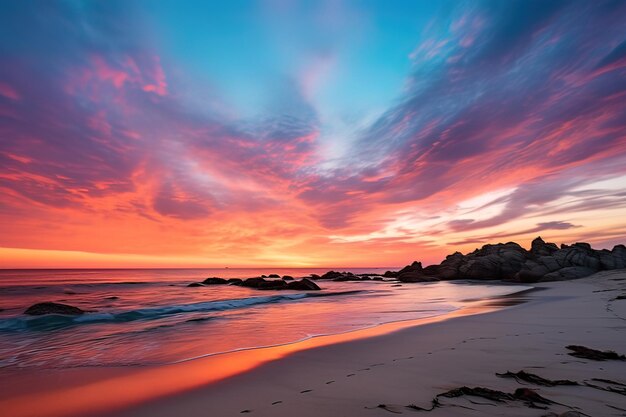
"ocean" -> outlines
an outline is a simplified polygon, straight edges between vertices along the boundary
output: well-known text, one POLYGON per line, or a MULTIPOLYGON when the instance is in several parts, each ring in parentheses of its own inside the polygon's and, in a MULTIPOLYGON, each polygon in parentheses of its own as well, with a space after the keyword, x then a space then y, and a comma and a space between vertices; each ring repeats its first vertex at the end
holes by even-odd
MULTIPOLYGON (((236 286, 186 287, 190 283, 200 281, 207 277, 246 278, 274 273, 299 277, 324 273, 328 269, 97 269, 63 270, 0 270, 0 373, 24 368, 33 369, 92 367, 133 367, 170 364, 238 350, 294 343, 311 337, 348 332, 391 322, 444 315, 461 308, 471 301, 511 294, 529 288, 496 283, 441 282, 398 285, 396 280, 348 282, 317 281, 323 291, 309 292, 285 291, 264 291, 236 286), (89 313, 74 317, 54 315, 40 316, 27 316, 22 313, 29 305, 44 301, 59 302, 79 307, 89 313)), ((347 270, 356 273, 383 273, 385 269, 352 269, 347 270)))

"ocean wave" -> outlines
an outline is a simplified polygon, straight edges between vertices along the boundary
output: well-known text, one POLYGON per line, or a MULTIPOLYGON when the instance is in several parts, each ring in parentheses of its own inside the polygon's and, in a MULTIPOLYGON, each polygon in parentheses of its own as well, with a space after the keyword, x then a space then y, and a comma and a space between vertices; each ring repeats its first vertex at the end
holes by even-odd
POLYGON ((30 330, 37 331, 53 330, 75 325, 101 323, 125 323, 140 320, 156 320, 161 318, 178 314, 205 312, 214 312, 239 309, 266 304, 297 301, 308 298, 346 295, 365 292, 357 290, 339 292, 286 294, 204 302, 187 304, 154 307, 118 312, 95 312, 77 316, 56 315, 52 314, 41 316, 22 316, 0 319, 0 332, 10 332, 30 330))

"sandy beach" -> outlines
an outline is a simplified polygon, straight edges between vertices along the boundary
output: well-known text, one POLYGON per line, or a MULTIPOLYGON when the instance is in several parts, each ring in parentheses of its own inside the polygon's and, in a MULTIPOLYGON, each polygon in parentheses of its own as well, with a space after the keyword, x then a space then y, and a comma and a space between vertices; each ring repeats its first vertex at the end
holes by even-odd
MULTIPOLYGON (((539 394, 559 404, 544 405, 547 409, 530 408, 520 401, 495 402, 475 397, 441 398, 442 406, 426 414, 436 416, 476 416, 480 415, 539 416, 572 410, 593 416, 617 416, 626 414, 626 397, 622 394, 604 391, 584 385, 545 387, 497 377, 496 373, 526 371, 551 380, 572 380, 581 383, 608 379, 625 385, 626 361, 597 361, 578 358, 568 355, 567 345, 581 345, 601 350, 626 351, 626 300, 614 299, 626 291, 626 270, 599 273, 577 281, 536 284, 539 290, 527 294, 528 301, 494 312, 457 318, 396 331, 389 334, 302 351, 209 386, 112 414, 116 416, 225 416, 247 414, 258 416, 385 416, 391 413, 414 414, 415 410, 404 407, 411 404, 427 408, 435 395, 461 386, 489 388, 509 392, 521 387, 536 389, 539 394)), ((597 381, 594 385, 607 386, 597 381)))

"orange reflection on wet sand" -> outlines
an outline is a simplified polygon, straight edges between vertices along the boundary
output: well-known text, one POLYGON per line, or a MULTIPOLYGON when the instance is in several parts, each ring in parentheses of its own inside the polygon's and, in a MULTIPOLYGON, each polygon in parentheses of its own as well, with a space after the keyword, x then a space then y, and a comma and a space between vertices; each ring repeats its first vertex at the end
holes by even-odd
POLYGON ((118 374, 96 369, 88 371, 95 373, 102 372, 101 378, 97 375, 64 383, 63 372, 69 371, 52 371, 58 375, 40 373, 33 377, 39 387, 35 387, 32 393, 12 398, 0 399, 0 408, 13 417, 37 417, 44 416, 53 417, 86 415, 123 408, 160 397, 171 395, 216 382, 247 371, 299 351, 383 335, 413 326, 435 323, 458 317, 485 313, 501 309, 503 304, 499 303, 480 301, 448 314, 434 317, 390 323, 366 329, 333 335, 314 337, 297 343, 225 353, 170 365, 134 370, 125 370, 118 374), (77 385, 78 381, 86 379, 92 381, 77 385))

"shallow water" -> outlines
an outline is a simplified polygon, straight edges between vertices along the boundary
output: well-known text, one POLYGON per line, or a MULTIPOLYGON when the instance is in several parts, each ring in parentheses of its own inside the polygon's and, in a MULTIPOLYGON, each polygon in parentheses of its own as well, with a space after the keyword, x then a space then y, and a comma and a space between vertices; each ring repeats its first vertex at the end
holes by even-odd
MULTIPOLYGON (((245 278, 273 273, 298 277, 327 272, 319 269, 280 269, 268 270, 238 269, 173 269, 167 270, 60 270, 0 271, 0 375, 2 370, 80 367, 89 366, 137 366, 173 363, 213 354, 241 349, 290 343, 318 335, 340 333, 390 322, 442 315, 463 307, 468 300, 495 297, 520 291, 526 287, 489 284, 445 283, 405 284, 399 287, 395 281, 334 282, 317 281, 324 291, 310 292, 282 291, 264 291, 234 286, 186 287, 190 283, 212 276, 245 278), (40 301, 52 301, 70 304, 90 312, 79 317, 51 316, 28 317, 22 314, 28 306, 40 301)), ((381 273, 385 270, 365 269, 351 269, 355 273, 381 273)))

